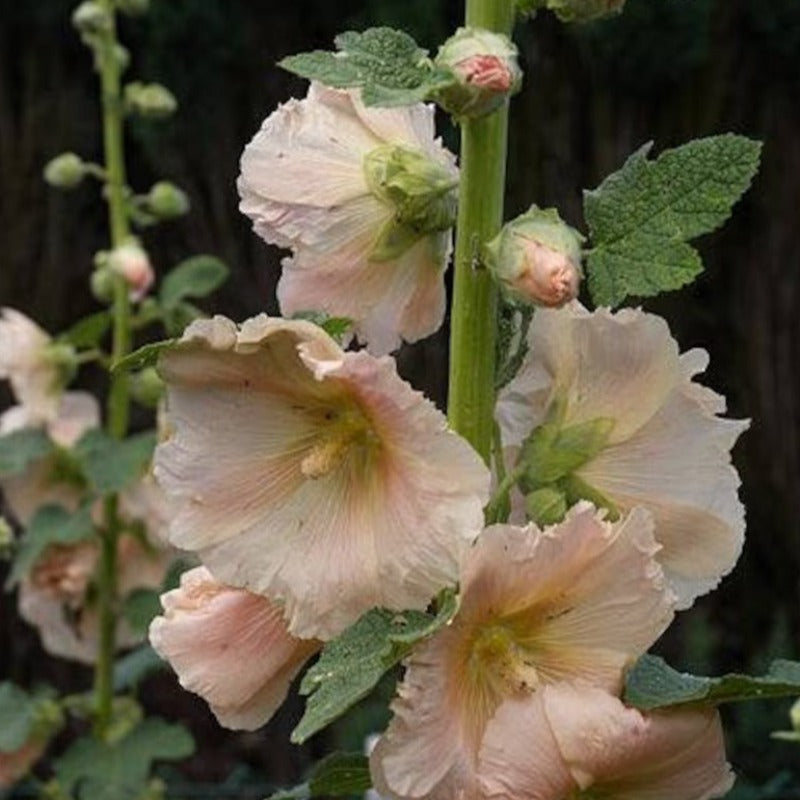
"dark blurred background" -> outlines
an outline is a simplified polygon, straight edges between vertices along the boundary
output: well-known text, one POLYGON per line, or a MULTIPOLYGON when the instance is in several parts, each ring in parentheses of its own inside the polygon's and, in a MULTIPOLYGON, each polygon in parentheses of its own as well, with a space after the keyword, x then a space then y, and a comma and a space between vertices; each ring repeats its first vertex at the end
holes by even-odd
MULTIPOLYGON (((660 647, 675 666, 709 673, 735 669, 762 670, 773 656, 800 659, 800 148, 800 4, 795 0, 629 0, 624 16, 580 28, 564 27, 545 14, 515 31, 525 71, 525 87, 513 102, 507 207, 509 216, 535 203, 558 206, 569 222, 582 229, 581 189, 594 187, 640 145, 652 138, 659 149, 711 134, 733 130, 765 141, 761 173, 724 230, 699 241, 708 271, 689 289, 643 305, 667 316, 683 349, 703 345, 713 357, 706 383, 728 396, 731 415, 753 419, 735 454, 748 510, 748 540, 739 567, 716 591, 681 616, 660 647)), ((407 28, 423 46, 433 49, 458 25, 464 10, 458 0, 183 0, 155 0, 149 17, 122 21, 121 37, 134 55, 129 78, 159 81, 170 87, 180 101, 180 112, 168 122, 131 124, 127 157, 132 185, 143 192, 157 179, 169 178, 188 190, 193 206, 190 216, 144 233, 156 267, 164 270, 191 253, 212 252, 232 266, 232 278, 207 308, 241 319, 274 306, 280 253, 257 239, 237 209, 236 179, 240 153, 267 114, 291 95, 305 92, 304 83, 274 66, 286 54, 329 45, 339 30, 385 24, 407 28)), ((65 149, 100 160, 97 89, 89 55, 68 24, 74 0, 0 0, 0 304, 18 307, 53 332, 95 307, 87 289, 93 253, 106 245, 104 209, 93 185, 65 194, 48 189, 40 177, 44 162, 65 149)), ((362 735, 384 722, 369 704, 303 750, 288 745, 288 733, 301 712, 298 702, 289 703, 263 733, 238 735, 221 731, 201 701, 179 690, 168 674, 147 681, 142 694, 148 709, 189 723, 200 743, 200 753, 182 773, 182 780, 229 783, 209 796, 258 797, 236 788, 240 781, 260 781, 264 786, 297 781, 309 761, 333 745, 359 748, 362 735)), ((740 797, 800 797, 800 746, 770 741, 769 731, 788 727, 787 703, 774 702, 726 711, 731 758, 741 778, 740 797)), ((0 598, 0 676, 26 684, 45 679, 76 690, 90 685, 88 671, 44 658, 35 634, 15 617, 13 596, 0 598)), ((447 341, 445 332, 400 353, 401 370, 442 405, 446 386, 447 341)), ((452 150, 457 148, 457 132, 442 118, 442 131, 452 150)))

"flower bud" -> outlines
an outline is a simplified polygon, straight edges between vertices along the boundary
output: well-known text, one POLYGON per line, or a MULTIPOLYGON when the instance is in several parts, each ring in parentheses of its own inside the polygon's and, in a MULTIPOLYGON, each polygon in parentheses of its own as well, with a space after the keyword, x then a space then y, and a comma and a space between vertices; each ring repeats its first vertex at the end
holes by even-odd
POLYGON ((393 217, 381 232, 370 256, 372 260, 381 261, 398 257, 420 239, 432 233, 449 230, 455 222, 457 206, 456 190, 458 183, 456 174, 423 152, 400 145, 384 145, 369 152, 364 159, 364 168, 367 184, 373 195, 394 209, 393 217))
POLYGON ((147 210, 160 219, 168 219, 184 215, 189 211, 190 205, 187 194, 169 181, 159 181, 151 187, 146 198, 147 210))
POLYGON ((167 88, 160 84, 144 84, 137 81, 126 85, 124 91, 125 106, 130 113, 135 113, 145 117, 157 119, 168 117, 177 110, 177 102, 175 97, 167 88))
POLYGON ((549 307, 560 307, 577 296, 582 275, 580 264, 582 236, 561 220, 555 209, 539 209, 534 205, 529 211, 504 226, 498 236, 487 245, 485 254, 488 265, 505 290, 516 300, 549 307))
POLYGON ((130 295, 132 300, 141 300, 155 281, 155 275, 147 253, 135 242, 130 242, 114 249, 108 255, 108 267, 110 271, 124 278, 131 291, 130 295))
POLYGON ((520 9, 524 14, 535 15, 536 11, 542 8, 549 8, 562 22, 587 22, 613 14, 621 13, 626 0, 522 0, 520 9))
POLYGON ((11 553, 13 548, 14 538, 13 530, 8 522, 4 517, 0 516, 0 559, 6 559, 11 553))
POLYGON ((115 5, 119 11, 130 16, 140 16, 145 14, 149 11, 150 5, 150 0, 115 0, 115 5))
POLYGON ((130 388, 132 397, 143 406, 155 408, 163 396, 165 385, 154 367, 148 367, 136 373, 131 376, 130 388))
POLYGON ((563 492, 554 487, 545 487, 533 491, 525 497, 526 516, 540 527, 552 525, 562 521, 567 513, 567 500, 563 492))
POLYGON ((101 303, 111 303, 114 295, 114 287, 115 279, 113 273, 106 267, 94 269, 90 279, 90 287, 93 297, 101 303))
POLYGON ((73 26, 83 35, 94 35, 110 33, 113 27, 113 18, 110 12, 101 4, 95 0, 84 0, 74 11, 71 18, 73 26))
POLYGON ((456 82, 438 92, 436 96, 437 102, 450 113, 459 118, 483 116, 497 109, 507 97, 516 92, 521 84, 522 74, 517 61, 518 50, 508 37, 482 29, 460 28, 439 50, 435 62, 437 66, 449 70, 455 76, 456 82))
POLYGON ((115 42, 112 51, 113 57, 117 64, 120 73, 123 73, 128 67, 130 63, 130 53, 127 48, 118 42, 115 42))
POLYGON ((65 152, 49 161, 44 168, 44 180, 52 186, 63 189, 70 189, 79 185, 83 180, 86 174, 86 165, 79 156, 71 152, 65 152))

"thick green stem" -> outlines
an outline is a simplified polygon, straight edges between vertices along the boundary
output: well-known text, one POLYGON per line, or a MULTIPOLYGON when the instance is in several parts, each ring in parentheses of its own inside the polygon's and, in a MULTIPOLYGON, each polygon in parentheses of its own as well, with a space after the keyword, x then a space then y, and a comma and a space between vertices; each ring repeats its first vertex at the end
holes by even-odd
MULTIPOLYGON (((123 138, 123 107, 121 95, 121 69, 115 53, 116 31, 113 3, 109 0, 100 0, 111 16, 113 23, 105 41, 99 44, 97 50, 101 88, 106 187, 111 245, 113 249, 124 243, 130 232, 125 198, 126 184, 123 138)), ((113 670, 117 609, 117 542, 120 524, 116 496, 109 496, 104 501, 105 521, 98 572, 99 648, 95 674, 96 732, 102 736, 106 731, 111 718, 113 698, 113 670)), ((120 276, 114 284, 112 363, 130 352, 132 339, 128 287, 120 276)), ((129 410, 129 393, 127 376, 122 372, 111 376, 107 410, 107 427, 110 434, 118 438, 124 437, 127 431, 129 410)))
MULTIPOLYGON (((494 381, 497 302, 497 290, 490 275, 480 264, 481 247, 497 234, 502 224, 506 166, 508 102, 490 116, 462 122, 461 155, 461 176, 457 230, 450 352, 450 370, 448 415, 451 426, 469 441, 488 464, 490 460, 493 434, 494 381)), ((510 35, 515 15, 515 0, 467 0, 466 26, 484 28, 510 35)))

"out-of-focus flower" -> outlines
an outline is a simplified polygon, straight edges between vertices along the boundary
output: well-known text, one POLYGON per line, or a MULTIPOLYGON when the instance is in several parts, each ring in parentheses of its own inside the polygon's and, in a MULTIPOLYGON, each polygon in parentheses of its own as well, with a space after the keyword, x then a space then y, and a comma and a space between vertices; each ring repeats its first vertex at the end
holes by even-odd
POLYGON ((87 173, 86 165, 80 157, 71 152, 65 152, 49 161, 44 168, 44 177, 46 182, 52 186, 64 189, 71 189, 79 185, 83 180, 87 173))
POLYGON ((292 249, 293 255, 286 259, 277 294, 284 314, 313 310, 353 319, 356 334, 378 355, 397 349, 402 339, 412 342, 436 332, 443 320, 445 305, 444 274, 451 246, 451 229, 455 219, 457 175, 453 157, 434 138, 434 107, 419 104, 395 109, 366 108, 355 91, 338 91, 312 83, 305 100, 291 100, 271 114, 243 153, 238 184, 242 212, 252 219, 255 231, 268 242, 292 249))
POLYGON ((26 775, 43 754, 47 745, 47 740, 37 737, 30 740, 17 750, 10 752, 0 751, 0 790, 9 788, 26 775))
POLYGON ((218 580, 285 602, 290 631, 298 637, 329 639, 373 606, 423 609, 434 594, 457 579, 460 557, 482 528, 482 507, 488 496, 489 472, 467 443, 447 429, 444 416, 397 376, 392 358, 376 358, 365 352, 345 352, 322 330, 309 322, 272 319, 262 315, 244 322, 240 328, 224 317, 192 322, 179 343, 161 355, 159 370, 167 385, 168 438, 156 451, 155 474, 165 491, 182 502, 170 530, 170 541, 179 548, 196 551, 218 580))
POLYGON ((165 86, 155 83, 145 84, 135 80, 124 87, 124 102, 127 111, 149 118, 161 119, 171 115, 177 110, 178 104, 174 95, 165 86))
POLYGON ((530 698, 510 699, 501 705, 488 725, 478 760, 482 797, 512 800, 555 800, 602 797, 617 800, 639 800, 644 797, 662 800, 706 800, 724 795, 733 785, 733 776, 725 757, 724 741, 718 711, 685 710, 645 715, 624 705, 606 692, 586 685, 559 684, 545 687, 530 698))
POLYGON ((45 422, 51 419, 55 414, 64 385, 74 366, 74 352, 71 347, 54 343, 50 336, 28 317, 13 308, 2 308, 0 312, 0 378, 9 380, 14 394, 18 401, 37 421, 45 422))
POLYGON ((185 192, 169 181, 159 181, 152 186, 146 197, 146 206, 148 210, 160 219, 170 219, 184 215, 189 211, 190 205, 189 199, 185 192))
POLYGON ((121 276, 129 286, 131 299, 138 302, 145 296, 155 280, 155 274, 149 258, 145 250, 136 243, 128 243, 118 247, 108 253, 107 262, 109 269, 114 273, 121 276))
POLYGON ((708 365, 707 352, 696 349, 681 355, 664 319, 638 310, 623 310, 615 314, 603 308, 591 313, 576 304, 558 311, 537 310, 528 335, 530 350, 517 376, 501 392, 497 409, 504 445, 518 448, 534 429, 576 443, 580 433, 593 439, 583 456, 572 447, 569 465, 548 475, 541 470, 542 480, 564 495, 569 504, 582 497, 620 513, 638 504, 650 509, 656 520, 655 538, 664 547, 657 556, 679 598, 679 607, 689 607, 694 598, 712 589, 734 566, 744 541, 744 510, 737 497, 738 475, 731 465, 730 450, 748 422, 717 417, 725 410, 725 399, 691 380, 708 365))
POLYGON ((534 205, 529 211, 506 224, 498 235, 486 247, 486 257, 493 274, 513 299, 548 307, 560 307, 577 296, 581 278, 581 235, 563 222, 555 209, 539 209, 534 205))
POLYGON ((604 522, 591 505, 581 504, 559 525, 544 530, 498 525, 486 528, 464 563, 461 579, 462 603, 453 622, 415 650, 407 660, 405 676, 392 707, 394 717, 370 759, 374 786, 382 796, 398 798, 450 798, 478 796, 478 756, 488 722, 505 699, 529 695, 554 682, 582 680, 611 692, 620 691, 624 669, 654 642, 672 620, 672 596, 665 586, 662 573, 653 556, 657 549, 652 534, 652 520, 647 512, 637 508, 619 525, 604 522))
POLYGON ((297 639, 289 634, 280 607, 265 597, 221 584, 202 566, 182 574, 180 587, 161 595, 165 615, 154 618, 150 628, 150 641, 157 652, 173 666, 183 687, 202 696, 208 703, 221 725, 234 729, 254 730, 266 723, 284 700, 292 680, 304 664, 321 647, 318 641, 297 639))
POLYGON ((522 74, 517 61, 518 52, 516 47, 508 37, 487 30, 461 27, 439 50, 435 61, 436 65, 450 70, 459 82, 437 93, 436 100, 448 111, 458 118, 483 116, 495 110, 521 86, 522 74))

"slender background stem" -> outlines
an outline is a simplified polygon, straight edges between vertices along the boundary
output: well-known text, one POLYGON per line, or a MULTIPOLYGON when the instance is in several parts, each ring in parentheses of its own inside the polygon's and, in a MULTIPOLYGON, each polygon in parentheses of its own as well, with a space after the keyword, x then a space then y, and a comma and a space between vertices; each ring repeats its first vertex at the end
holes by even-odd
MULTIPOLYGON (((468 440, 488 464, 490 459, 493 436, 494 385, 497 293, 490 275, 480 264, 481 246, 495 235, 502 225, 507 145, 508 102, 490 116, 462 122, 461 147, 461 175, 455 258, 455 271, 451 329, 448 415, 451 426, 468 440)), ((515 0, 467 0, 466 26, 484 28, 510 35, 515 17, 515 0)))
MULTIPOLYGON (((122 103, 120 66, 115 56, 116 22, 112 0, 101 0, 113 20, 110 33, 97 50, 101 87, 106 186, 111 247, 117 247, 124 243, 130 233, 125 197, 126 183, 123 137, 124 112, 122 103)), ((102 737, 111 721, 113 698, 113 671, 117 610, 117 543, 120 526, 117 497, 113 495, 104 499, 105 528, 102 533, 101 556, 97 575, 100 637, 95 674, 96 731, 102 737)), ((128 288, 124 280, 119 276, 114 284, 112 363, 127 354, 131 347, 131 326, 128 288)), ((128 379, 124 373, 111 374, 107 411, 107 427, 110 434, 118 438, 124 437, 128 428, 129 405, 128 379)))

